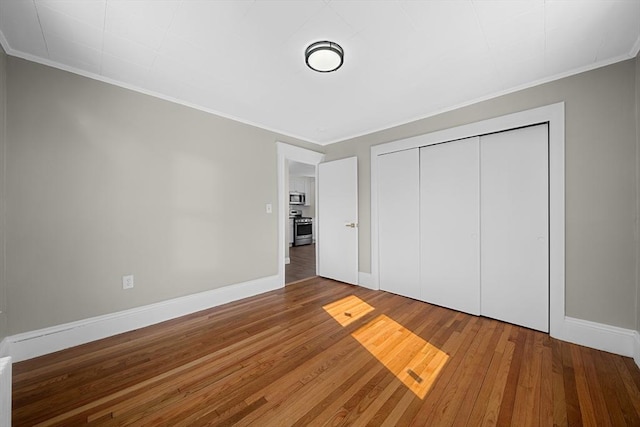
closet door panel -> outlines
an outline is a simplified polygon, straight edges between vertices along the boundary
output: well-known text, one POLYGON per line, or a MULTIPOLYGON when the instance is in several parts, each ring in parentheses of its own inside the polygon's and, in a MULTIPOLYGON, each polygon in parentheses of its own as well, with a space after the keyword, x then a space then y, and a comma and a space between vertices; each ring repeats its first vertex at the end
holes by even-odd
POLYGON ((443 143, 420 148, 420 195, 421 287, 425 301, 476 315, 480 312, 479 266, 480 262, 479 247, 479 137, 443 143))
POLYGON ((419 268, 419 152, 418 147, 410 150, 402 151, 378 156, 379 181, 378 185, 379 245, 379 273, 380 289, 415 299, 420 299, 419 268))
POLYGON ((549 305, 548 172, 548 135, 547 124, 483 136, 480 143, 481 195, 481 314, 486 316, 542 331, 548 332, 549 305))

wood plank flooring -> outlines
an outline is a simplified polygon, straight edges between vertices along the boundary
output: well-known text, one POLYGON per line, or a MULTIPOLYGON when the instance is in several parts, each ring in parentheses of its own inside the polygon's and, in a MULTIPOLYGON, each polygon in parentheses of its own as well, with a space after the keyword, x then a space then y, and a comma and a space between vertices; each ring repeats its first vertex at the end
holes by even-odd
POLYGON ((608 426, 640 426, 640 371, 631 359, 562 342, 541 333, 486 318, 468 315, 383 292, 373 291, 320 278, 313 278, 275 291, 13 365, 13 426, 132 425, 338 426, 342 425, 425 426, 608 426))
POLYGON ((316 261, 315 244, 309 244, 311 245, 306 245, 290 247, 290 264, 285 265, 285 283, 289 284, 301 280, 316 276, 316 261))

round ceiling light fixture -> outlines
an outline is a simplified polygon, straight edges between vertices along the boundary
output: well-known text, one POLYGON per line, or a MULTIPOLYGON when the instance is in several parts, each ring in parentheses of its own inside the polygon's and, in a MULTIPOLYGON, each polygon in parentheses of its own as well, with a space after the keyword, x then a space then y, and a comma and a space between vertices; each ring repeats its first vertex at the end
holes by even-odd
POLYGON ((308 66, 315 71, 325 73, 334 71, 338 69, 342 66, 344 58, 344 52, 341 46, 336 43, 328 41, 319 41, 308 46, 305 51, 305 61, 308 66))

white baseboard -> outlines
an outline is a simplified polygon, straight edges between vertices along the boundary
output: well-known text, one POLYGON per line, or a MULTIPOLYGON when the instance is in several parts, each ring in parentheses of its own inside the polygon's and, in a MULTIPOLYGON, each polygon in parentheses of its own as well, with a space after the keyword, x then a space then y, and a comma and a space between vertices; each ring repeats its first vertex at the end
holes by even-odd
MULTIPOLYGON (((17 362, 140 328, 209 308, 283 287, 277 275, 262 278, 132 309, 11 336, 7 337, 0 342, 0 357, 11 356, 13 362, 17 362)), ((553 337, 569 342, 633 358, 640 368, 640 335, 637 331, 569 317, 565 317, 561 333, 553 337)), ((360 286, 377 290, 373 276, 369 273, 358 272, 360 286)))
POLYGON ((376 290, 378 290, 378 286, 376 286, 375 282, 371 273, 358 272, 358 282, 360 286, 365 287, 369 289, 376 290))
POLYGON ((285 265, 286 265, 290 264, 291 260, 290 261, 290 257, 285 257, 284 262, 285 260, 285 265))
POLYGON ((4 339, 0 351, 5 349, 5 340, 8 345, 8 350, 14 362, 18 362, 89 342, 148 326, 209 308, 277 289, 282 287, 279 276, 275 275, 224 287, 123 311, 11 336, 4 339))
MULTIPOLYGON (((565 341, 629 357, 633 357, 640 368, 640 335, 637 331, 579 319, 569 317, 565 317, 559 332, 552 335, 555 338, 565 341)), ((359 283, 361 286, 376 290, 378 289, 372 274, 359 272, 359 283)))
POLYGON ((628 357, 634 357, 637 364, 640 357, 636 357, 636 354, 640 354, 635 348, 640 348, 640 343, 637 332, 633 330, 608 325, 569 317, 565 317, 564 323, 562 327, 562 332, 554 337, 561 340, 593 348, 628 357))
POLYGON ((640 369, 640 334, 638 331, 634 331, 634 353, 633 357, 636 364, 640 369))

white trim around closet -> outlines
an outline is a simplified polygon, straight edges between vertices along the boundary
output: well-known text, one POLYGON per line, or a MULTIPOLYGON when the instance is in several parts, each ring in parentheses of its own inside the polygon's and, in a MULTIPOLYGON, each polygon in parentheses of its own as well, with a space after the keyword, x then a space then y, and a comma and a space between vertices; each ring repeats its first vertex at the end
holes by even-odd
POLYGON ((554 104, 469 124, 371 147, 371 262, 373 287, 379 290, 378 241, 378 178, 377 156, 384 154, 470 137, 503 131, 541 123, 549 123, 549 204, 550 260, 549 267, 550 295, 550 314, 549 331, 551 336, 568 341, 572 341, 569 331, 565 326, 565 209, 564 158, 565 135, 564 102, 554 104))

